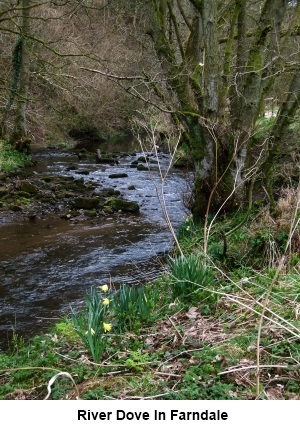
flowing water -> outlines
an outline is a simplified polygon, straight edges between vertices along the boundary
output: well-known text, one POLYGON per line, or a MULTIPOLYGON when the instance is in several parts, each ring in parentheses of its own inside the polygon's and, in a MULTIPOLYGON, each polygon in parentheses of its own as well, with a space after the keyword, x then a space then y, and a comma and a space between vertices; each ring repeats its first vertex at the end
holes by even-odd
MULTIPOLYGON (((135 285, 152 279, 163 270, 164 255, 172 245, 172 237, 167 226, 160 203, 161 197, 161 181, 157 166, 153 165, 153 171, 138 171, 129 167, 131 161, 139 156, 125 155, 120 159, 120 165, 105 166, 88 161, 78 161, 76 154, 66 154, 58 152, 35 154, 38 163, 34 168, 36 176, 50 174, 69 175, 99 184, 99 190, 103 187, 112 187, 120 191, 125 198, 139 202, 141 212, 137 215, 118 214, 104 219, 97 219, 75 222, 64 220, 49 214, 42 214, 34 223, 26 219, 19 223, 3 222, 0 226, 0 344, 4 348, 13 332, 26 337, 35 335, 51 326, 61 316, 70 312, 70 305, 74 308, 79 307, 83 302, 85 293, 92 287, 111 282, 117 286, 123 283, 135 285), (89 175, 67 171, 72 163, 77 165, 79 170, 89 170, 89 175), (128 178, 112 179, 107 177, 112 173, 128 173, 128 178), (135 185, 135 190, 128 191, 128 185, 135 185)), ((182 194, 186 186, 186 178, 177 170, 171 170, 166 178, 164 195, 168 212, 175 228, 181 223, 186 213, 182 203, 182 194)), ((170 159, 166 154, 160 154, 160 162, 164 172, 170 159)))

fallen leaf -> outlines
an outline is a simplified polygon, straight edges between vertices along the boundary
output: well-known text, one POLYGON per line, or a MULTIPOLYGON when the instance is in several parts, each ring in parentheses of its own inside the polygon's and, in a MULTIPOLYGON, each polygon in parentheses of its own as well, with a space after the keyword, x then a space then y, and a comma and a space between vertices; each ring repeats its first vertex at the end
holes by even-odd
POLYGON ((186 312, 186 316, 190 319, 195 319, 199 317, 200 315, 200 313, 198 312, 196 307, 191 307, 187 313, 186 312))

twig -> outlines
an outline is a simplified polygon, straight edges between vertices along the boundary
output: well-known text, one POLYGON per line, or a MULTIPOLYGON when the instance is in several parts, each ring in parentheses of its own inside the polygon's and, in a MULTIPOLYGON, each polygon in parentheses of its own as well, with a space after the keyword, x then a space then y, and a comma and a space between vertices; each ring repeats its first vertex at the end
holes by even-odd
MULTIPOLYGON (((257 365, 253 365, 249 366, 243 367, 227 370, 227 371, 220 372, 216 375, 222 375, 237 372, 252 369, 257 369, 257 365)), ((260 369, 267 368, 289 368, 292 366, 284 365, 260 365, 260 369)))
MULTIPOLYGON (((125 397, 125 399, 140 400, 148 400, 157 398, 162 397, 163 397, 170 394, 171 392, 168 392, 169 393, 164 393, 152 396, 143 397, 137 396, 129 396, 125 397)), ((172 394, 173 393, 177 393, 180 391, 176 390, 178 391, 172 391, 172 394)))
POLYGON ((169 320, 173 326, 180 338, 182 339, 183 337, 177 328, 175 324, 171 318, 169 316, 168 318, 169 320))
POLYGON ((160 372, 158 371, 153 373, 156 375, 160 375, 165 376, 178 378, 182 378, 182 375, 172 374, 174 373, 160 372))
MULTIPOLYGON (((274 276, 266 294, 263 304, 259 322, 258 329, 257 339, 256 360, 257 364, 256 365, 257 369, 256 376, 256 394, 258 398, 260 391, 260 344, 262 332, 262 327, 271 293, 275 284, 278 279, 284 264, 286 254, 288 250, 291 243, 292 238, 300 220, 297 217, 299 203, 297 202, 296 208, 295 208, 289 234, 284 251, 280 260, 274 276)), ((297 189, 298 195, 300 191, 300 180, 297 189)))

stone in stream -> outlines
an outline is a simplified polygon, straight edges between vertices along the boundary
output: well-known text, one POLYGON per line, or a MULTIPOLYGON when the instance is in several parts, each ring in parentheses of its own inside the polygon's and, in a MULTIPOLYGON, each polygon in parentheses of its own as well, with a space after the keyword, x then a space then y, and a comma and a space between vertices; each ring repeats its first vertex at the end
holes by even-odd
POLYGON ((103 197, 107 197, 118 196, 122 193, 118 190, 116 190, 112 188, 104 188, 106 189, 102 189, 100 195, 103 197))
POLYGON ((14 194, 13 195, 17 197, 15 198, 22 197, 29 199, 33 196, 29 193, 24 191, 17 191, 12 193, 14 194))
POLYGON ((21 191, 28 193, 32 195, 37 194, 39 190, 37 186, 35 184, 28 182, 23 182, 21 186, 21 191))
POLYGON ((12 204, 7 207, 12 211, 17 212, 21 212, 22 210, 22 209, 19 205, 15 204, 12 204))
POLYGON ((149 160, 149 156, 141 156, 136 160, 139 162, 145 163, 149 160))
POLYGON ((75 173, 78 174, 85 175, 89 175, 90 171, 88 170, 76 170, 75 173))
POLYGON ((9 189, 5 187, 0 187, 0 197, 7 196, 9 193, 9 189))
POLYGON ((104 211, 113 212, 119 211, 128 212, 139 212, 139 207, 138 203, 131 201, 120 199, 113 197, 109 197, 105 202, 104 211))
POLYGON ((95 154, 86 150, 84 147, 83 149, 81 149, 77 155, 79 159, 91 159, 95 157, 95 154))
POLYGON ((114 174, 110 174, 109 177, 110 178, 124 178, 128 177, 128 174, 126 173, 112 173, 114 174))
POLYGON ((98 208, 100 201, 101 200, 97 197, 79 197, 74 200, 74 208, 77 209, 83 209, 90 210, 98 208))
POLYGON ((96 151, 96 159, 97 163, 104 164, 109 164, 114 165, 119 164, 119 161, 113 155, 109 154, 102 154, 99 148, 96 151))
POLYGON ((149 170, 147 166, 145 166, 142 164, 138 164, 137 166, 137 170, 141 171, 145 171, 149 170))

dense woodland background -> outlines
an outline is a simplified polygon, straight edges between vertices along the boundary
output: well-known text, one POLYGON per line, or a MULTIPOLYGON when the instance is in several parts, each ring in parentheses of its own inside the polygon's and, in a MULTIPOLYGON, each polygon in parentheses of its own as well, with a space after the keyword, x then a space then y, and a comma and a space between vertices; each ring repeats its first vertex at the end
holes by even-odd
MULTIPOLYGON (((128 129, 138 123, 140 127, 155 130, 158 137, 177 136, 189 162, 195 168, 194 195, 191 207, 195 215, 202 216, 211 210, 232 209, 238 203, 251 204, 253 193, 264 192, 270 204, 274 207, 273 181, 278 178, 277 163, 298 161, 297 127, 290 127, 297 119, 300 86, 299 69, 299 35, 300 3, 295 0, 230 0, 222 1, 180 0, 126 1, 117 0, 11 1, 0 2, 1 72, 0 104, 2 137, 8 137, 15 147, 28 138, 36 142, 86 136, 97 138, 113 131, 128 129), (263 122, 264 115, 271 116, 271 120, 263 122)), ((296 179, 299 171, 292 168, 287 174, 296 179)))

